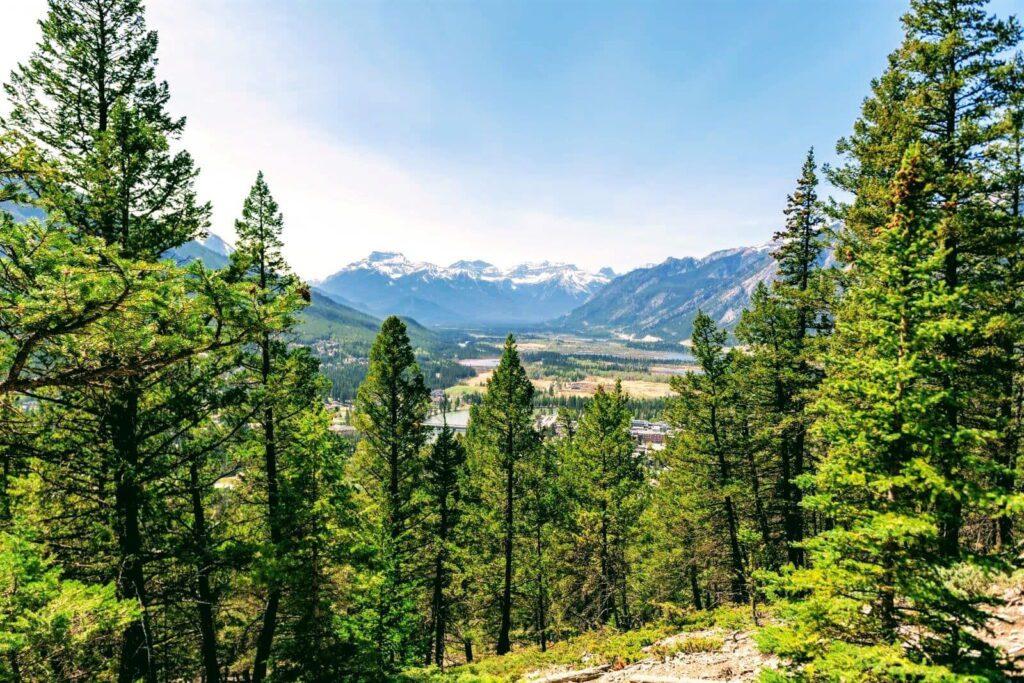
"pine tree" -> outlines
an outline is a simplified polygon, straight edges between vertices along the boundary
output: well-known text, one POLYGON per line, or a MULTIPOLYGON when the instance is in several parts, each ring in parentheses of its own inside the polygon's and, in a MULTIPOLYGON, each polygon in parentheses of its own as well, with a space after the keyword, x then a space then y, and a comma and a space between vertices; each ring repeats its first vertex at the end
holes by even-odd
POLYGON ((795 482, 804 474, 810 455, 806 434, 809 417, 806 413, 807 398, 821 378, 814 357, 828 327, 832 282, 819 267, 825 243, 823 236, 824 217, 817 196, 817 178, 813 150, 807 154, 795 192, 787 199, 785 228, 774 235, 777 246, 773 255, 778 263, 779 276, 769 291, 761 286, 752 297, 750 307, 743 315, 736 335, 749 348, 754 360, 751 370, 758 376, 754 389, 760 396, 761 409, 770 417, 760 426, 764 431, 761 438, 771 441, 778 454, 778 498, 783 511, 783 528, 787 559, 798 567, 803 561, 802 542, 805 532, 800 489, 795 482))
POLYGON ((186 121, 167 114, 168 86, 155 78, 157 35, 146 27, 141 0, 50 0, 47 15, 40 23, 43 35, 31 58, 13 71, 5 88, 12 108, 4 126, 32 142, 61 173, 24 179, 36 195, 45 195, 50 205, 73 227, 122 247, 125 255, 151 259, 201 233, 208 221, 210 205, 197 203, 193 187, 197 172, 187 151, 170 152, 170 144, 180 138, 186 121))
MULTIPOLYGON (((59 174, 23 178, 49 212, 83 235, 94 235, 119 248, 123 256, 151 260, 202 231, 207 221, 210 207, 198 204, 192 187, 196 172, 187 152, 170 153, 170 144, 180 136, 185 120, 172 118, 164 111, 168 96, 167 85, 154 80, 156 34, 146 30, 140 2, 128 0, 53 0, 41 25, 43 36, 31 59, 14 71, 6 88, 12 109, 4 125, 35 145, 59 174)), ((190 355, 183 345, 200 351, 204 334, 194 316, 170 323, 160 345, 134 344, 131 336, 147 329, 164 329, 159 307, 151 308, 159 317, 131 321, 141 329, 119 326, 105 349, 120 378, 100 391, 85 391, 75 400, 63 396, 102 422, 100 438, 109 448, 107 480, 113 480, 115 519, 113 525, 119 543, 119 593, 141 604, 141 617, 127 627, 122 644, 119 679, 156 681, 156 666, 145 565, 149 555, 143 516, 149 497, 145 487, 151 476, 140 471, 154 461, 146 459, 142 442, 157 425, 167 429, 160 411, 175 402, 152 378, 153 359, 146 352, 155 348, 174 358, 190 355), (152 409, 157 413, 149 417, 141 412, 152 409)), ((159 292, 175 274, 147 276, 146 287, 156 290, 148 299, 159 302, 159 292)))
POLYGON ((417 564, 418 546, 422 538, 422 482, 426 433, 424 424, 429 404, 429 395, 410 343, 405 323, 396 316, 385 319, 370 352, 369 369, 356 398, 356 423, 363 437, 357 449, 357 463, 372 505, 371 531, 376 545, 374 563, 377 587, 373 596, 376 623, 373 641, 378 648, 380 673, 391 673, 406 665, 422 661, 423 625, 420 615, 421 568, 417 564))
MULTIPOLYGON (((343 577, 349 570, 354 547, 352 536, 356 521, 352 504, 353 486, 344 476, 350 447, 329 432, 330 418, 319 400, 316 405, 308 406, 287 422, 286 439, 292 446, 285 449, 281 477, 281 505, 287 512, 286 541, 281 571, 283 589, 280 624, 273 648, 274 680, 325 682, 360 678, 355 650, 357 646, 338 625, 344 619, 342 606, 347 599, 343 577)), ((323 378, 318 376, 318 362, 306 354, 304 366, 311 385, 318 387, 318 399, 326 387, 323 378)))
POLYGON ((743 602, 747 599, 747 585, 745 553, 740 540, 740 515, 738 467, 733 446, 735 440, 733 411, 729 401, 733 359, 725 350, 726 332, 717 328, 713 320, 705 313, 699 311, 693 324, 692 349, 701 372, 673 378, 672 385, 678 396, 666 411, 669 422, 679 431, 670 446, 669 465, 675 471, 672 477, 681 500, 687 500, 710 528, 724 530, 725 538, 712 537, 710 552, 722 559, 728 579, 728 596, 732 601, 743 602))
POLYGON ((267 593, 259 632, 256 638, 252 679, 258 683, 265 678, 273 644, 284 587, 275 572, 273 563, 285 563, 284 546, 290 511, 283 505, 280 477, 281 460, 288 456, 286 439, 282 432, 304 412, 313 408, 319 398, 315 380, 316 368, 310 367, 304 351, 289 348, 279 332, 294 324, 293 314, 302 306, 303 288, 289 271, 281 253, 283 218, 261 171, 243 203, 241 218, 235 222, 237 244, 231 258, 231 274, 253 289, 254 309, 258 312, 255 351, 247 360, 258 387, 251 401, 260 425, 259 448, 262 452, 262 478, 268 548, 267 554, 272 564, 268 577, 267 593))
POLYGON ((928 167, 918 147, 911 148, 892 186, 891 221, 858 256, 858 284, 848 292, 838 313, 835 343, 817 410, 824 416, 815 426, 829 449, 816 474, 808 504, 835 524, 807 543, 811 567, 790 574, 784 588, 797 598, 787 615, 792 625, 769 631, 768 643, 797 663, 808 676, 826 672, 832 676, 917 677, 951 671, 967 673, 995 672, 993 649, 979 640, 975 631, 986 619, 981 597, 970 589, 970 565, 959 565, 943 544, 943 510, 932 503, 955 484, 947 478, 945 445, 950 426, 939 406, 948 390, 941 381, 946 369, 940 352, 945 330, 960 328, 958 293, 934 275, 943 262, 941 211, 929 205, 928 167))
POLYGON ((458 558, 458 532, 463 514, 463 491, 466 475, 466 451, 460 439, 446 423, 431 447, 424 466, 424 487, 428 497, 431 516, 430 530, 433 549, 433 575, 431 580, 430 637, 432 645, 428 659, 441 668, 444 664, 446 642, 452 618, 452 602, 451 587, 453 572, 453 564, 458 558))
MULTIPOLYGON (((996 488, 1007 495, 1010 502, 1021 493, 1017 472, 1022 444, 1022 421, 1024 417, 1024 392, 1021 388, 1024 377, 1024 315, 1020 303, 1024 296, 1024 199, 1024 56, 1018 53, 1011 66, 1011 73, 1004 86, 1007 92, 1007 103, 1000 126, 1000 137, 989 151, 994 169, 994 193, 998 200, 999 251, 1002 255, 992 273, 988 289, 991 297, 986 303, 994 312, 993 328, 998 331, 992 335, 993 342, 984 361, 993 368, 995 430, 1000 436, 993 442, 996 467, 996 488)), ((997 514, 995 543, 1000 547, 1009 550, 1015 545, 1014 516, 1006 507, 997 514)))
POLYGON ((582 415, 572 441, 570 470, 575 484, 573 494, 578 506, 573 516, 578 526, 577 566, 573 570, 578 577, 573 592, 582 603, 583 626, 594 627, 612 623, 619 629, 631 628, 633 621, 629 598, 629 551, 646 495, 646 484, 640 460, 634 455, 635 443, 630 433, 631 420, 621 382, 617 382, 613 391, 607 392, 600 386, 582 415))
POLYGON ((472 409, 470 425, 470 451, 476 463, 474 468, 485 490, 481 498, 485 501, 500 501, 499 518, 489 519, 487 543, 491 552, 500 544, 501 579, 499 586, 496 652, 501 655, 510 651, 513 613, 513 585, 516 574, 518 524, 517 515, 521 508, 524 463, 535 455, 539 443, 534 426, 532 401, 534 389, 521 363, 514 336, 508 335, 501 359, 488 381, 483 402, 472 409))

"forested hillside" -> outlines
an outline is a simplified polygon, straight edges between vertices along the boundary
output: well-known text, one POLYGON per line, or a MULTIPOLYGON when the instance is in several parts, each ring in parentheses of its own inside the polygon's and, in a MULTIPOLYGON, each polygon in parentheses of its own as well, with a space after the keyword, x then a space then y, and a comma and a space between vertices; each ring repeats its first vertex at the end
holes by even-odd
POLYGON ((764 681, 1007 681, 1021 675, 1019 654, 992 636, 1003 595, 1019 595, 1022 581, 1022 353, 1024 345, 1024 62, 1017 19, 992 16, 984 0, 913 0, 903 20, 904 37, 870 85, 851 134, 837 143, 840 161, 822 170, 808 151, 767 252, 721 268, 778 271, 771 283, 757 277, 731 334, 699 302, 688 334, 695 370, 672 377, 664 448, 637 442, 623 384, 611 380, 583 405, 566 401, 554 422, 537 420, 534 388, 514 336, 509 334, 463 431, 435 418, 430 385, 442 373, 416 355, 424 329, 395 315, 378 322, 321 296, 295 275, 282 255, 283 215, 268 178, 254 168, 234 211, 237 242, 222 264, 164 256, 205 235, 212 209, 196 192, 197 169, 181 142, 185 125, 157 68, 158 43, 139 0, 49 0, 39 43, 6 80, 7 108, 0 131, 0 681, 512 681, 535 668, 585 662, 591 672, 546 680, 594 680, 647 656, 667 661, 681 653, 718 653, 728 660, 715 677, 760 675, 764 681), (363 375, 344 426, 326 409, 329 370, 299 338, 317 338, 339 320, 361 337, 363 375), (821 197, 823 172, 839 197, 821 197), (751 670, 731 669, 744 652, 751 670))

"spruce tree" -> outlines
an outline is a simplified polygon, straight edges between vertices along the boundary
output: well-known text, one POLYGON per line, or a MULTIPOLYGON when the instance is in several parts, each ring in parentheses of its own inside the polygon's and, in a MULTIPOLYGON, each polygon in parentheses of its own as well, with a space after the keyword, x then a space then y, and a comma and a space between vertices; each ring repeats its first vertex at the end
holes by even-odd
POLYGON ((484 490, 483 501, 500 501, 494 510, 486 511, 489 552, 501 549, 498 564, 502 576, 497 583, 497 599, 498 615, 496 651, 500 655, 510 651, 513 614, 513 598, 517 556, 521 554, 516 545, 519 529, 518 514, 521 510, 523 474, 524 463, 535 455, 538 445, 538 436, 534 427, 532 400, 534 389, 521 363, 514 336, 510 334, 506 339, 501 359, 488 381, 483 401, 472 409, 470 428, 470 450, 476 462, 475 469, 484 490))
POLYGON ((945 467, 949 424, 940 407, 945 397, 945 365, 941 353, 945 330, 963 328, 958 317, 960 295, 934 274, 943 264, 941 211, 929 204, 928 166, 918 146, 911 147, 891 189, 890 222, 857 257, 858 282, 846 295, 837 314, 836 337, 817 409, 823 416, 814 426, 829 448, 816 474, 808 505, 832 521, 833 526, 807 542, 811 567, 789 574, 783 587, 796 600, 785 614, 790 625, 768 631, 767 642, 812 679, 816 674, 883 679, 947 675, 951 672, 997 675, 994 652, 976 636, 986 618, 981 597, 972 590, 971 564, 959 564, 944 546, 944 510, 933 503, 954 486, 945 467))
POLYGON ((429 404, 429 394, 410 343, 405 322, 392 315, 384 321, 371 349, 367 375, 358 392, 355 405, 356 423, 362 436, 357 452, 357 464, 372 506, 370 523, 375 552, 373 563, 376 585, 372 598, 376 614, 372 642, 376 644, 379 670, 383 674, 393 673, 402 667, 422 660, 423 628, 420 609, 421 568, 417 561, 419 544, 422 540, 422 509, 424 449, 427 434, 424 424, 429 404))
POLYGON ((577 543, 583 546, 577 556, 579 564, 573 569, 579 578, 574 593, 581 600, 585 626, 596 627, 611 623, 621 629, 629 629, 633 623, 629 597, 629 550, 635 534, 635 527, 644 503, 646 482, 640 461, 634 454, 635 443, 630 433, 631 418, 620 381, 609 393, 600 386, 582 414, 572 441, 570 470, 575 484, 573 494, 578 503, 574 516, 577 526, 577 543))
POLYGON ((754 360, 751 369, 759 377, 752 387, 763 411, 769 418, 761 422, 762 436, 777 453, 779 503, 782 508, 786 558, 798 566, 804 561, 801 545, 805 532, 800 487, 795 483, 805 472, 810 456, 806 433, 810 419, 806 412, 807 400, 820 378, 815 357, 823 336, 828 330, 832 281, 820 267, 824 245, 824 218, 817 194, 817 179, 814 155, 812 150, 807 154, 796 189, 787 199, 785 228, 774 235, 776 246, 773 255, 778 264, 778 277, 769 290, 759 287, 752 296, 750 308, 744 312, 737 330, 737 337, 749 347, 754 360))
POLYGON ((431 447, 424 466, 424 487, 429 501, 430 515, 430 530, 433 560, 433 572, 430 589, 430 638, 431 646, 428 659, 441 668, 444 664, 446 642, 452 619, 452 601, 451 588, 454 565, 458 558, 459 529, 463 515, 463 491, 466 475, 466 453, 463 443, 446 423, 431 447))
POLYGON ((858 279, 855 253, 863 249, 888 222, 890 185, 909 145, 919 143, 928 170, 927 201, 939 212, 945 261, 935 274, 946 281, 950 291, 962 290, 958 315, 965 326, 946 329, 943 349, 945 391, 938 409, 950 425, 945 434, 943 473, 952 484, 937 500, 946 552, 957 555, 961 549, 961 531, 969 514, 962 505, 980 481, 971 474, 989 469, 979 458, 979 446, 964 448, 972 433, 989 426, 993 365, 977 359, 993 341, 993 309, 983 303, 997 279, 992 272, 1001 268, 999 220, 993 214, 986 149, 999 137, 999 113, 1007 101, 1007 53, 1020 42, 1020 27, 1015 20, 1002 21, 986 13, 986 0, 915 0, 903 20, 905 39, 890 56, 888 69, 875 83, 852 135, 838 146, 848 161, 831 175, 836 185, 855 194, 854 202, 840 213, 845 225, 841 256, 854 264, 847 277, 858 279))

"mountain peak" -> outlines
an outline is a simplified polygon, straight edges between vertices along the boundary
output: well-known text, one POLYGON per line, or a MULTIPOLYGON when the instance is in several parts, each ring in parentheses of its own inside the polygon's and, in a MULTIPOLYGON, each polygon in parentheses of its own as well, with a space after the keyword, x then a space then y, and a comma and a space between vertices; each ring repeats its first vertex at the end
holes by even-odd
POLYGON ((470 275, 494 277, 500 277, 501 272, 497 267, 490 263, 482 260, 459 260, 449 265, 447 270, 462 272, 470 275))
POLYGON ((484 260, 458 260, 446 266, 410 261, 397 252, 375 251, 322 281, 320 285, 325 291, 341 296, 376 314, 384 315, 397 312, 430 324, 485 323, 516 321, 533 323, 554 318, 567 312, 609 281, 609 276, 585 271, 574 265, 547 261, 521 264, 508 269, 501 269, 484 260))
POLYGON ((234 251, 234 247, 221 237, 211 232, 204 238, 196 240, 201 244, 208 249, 223 256, 228 257, 234 251))

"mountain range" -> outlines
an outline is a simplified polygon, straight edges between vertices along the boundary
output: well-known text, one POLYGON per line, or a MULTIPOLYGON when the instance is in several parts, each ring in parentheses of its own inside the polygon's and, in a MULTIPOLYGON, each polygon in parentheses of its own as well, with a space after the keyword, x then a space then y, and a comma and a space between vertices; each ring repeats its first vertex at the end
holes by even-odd
MULTIPOLYGON (((506 327, 615 336, 640 341, 681 341, 689 337, 696 310, 708 312, 722 327, 733 328, 759 282, 770 282, 777 272, 771 244, 718 251, 701 258, 672 258, 619 275, 607 269, 594 273, 569 264, 544 262, 523 264, 504 270, 482 260, 458 261, 447 266, 412 261, 395 252, 374 252, 314 284, 313 305, 304 312, 307 331, 325 331, 343 324, 364 331, 376 326, 378 319, 392 313, 430 327, 506 327)), ((225 265, 232 247, 212 234, 203 241, 192 241, 167 254, 180 262, 199 259, 212 268, 225 265)))
POLYGON ((336 300, 379 316, 394 314, 412 317, 429 326, 483 326, 508 324, 523 325, 538 324, 564 315, 581 304, 610 282, 614 274, 607 270, 596 273, 588 272, 570 264, 545 262, 523 264, 504 270, 484 261, 462 260, 446 266, 410 261, 401 254, 390 252, 373 252, 367 258, 353 262, 315 285, 336 300))

